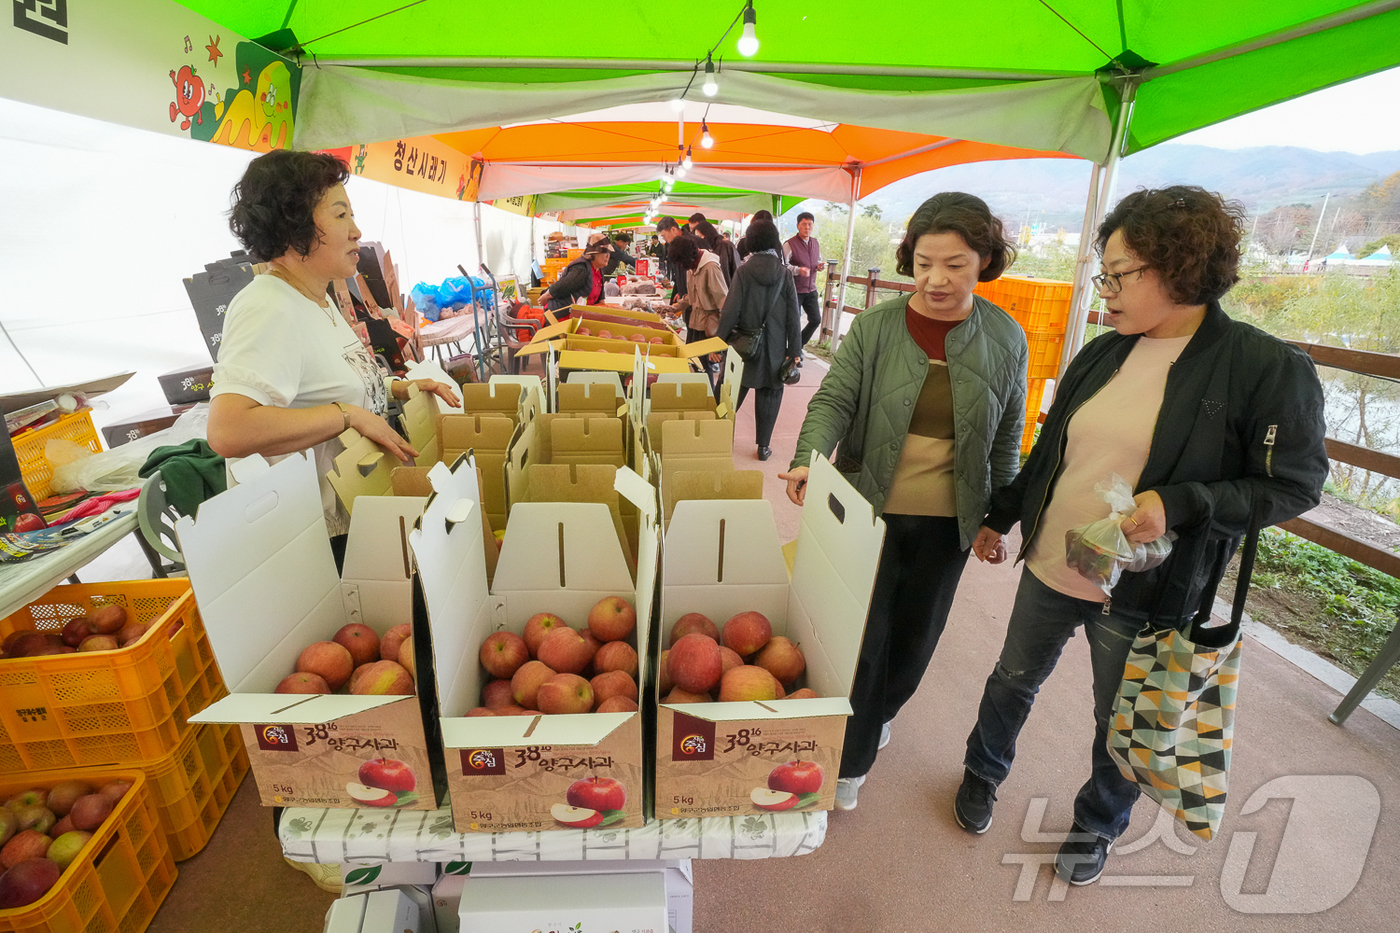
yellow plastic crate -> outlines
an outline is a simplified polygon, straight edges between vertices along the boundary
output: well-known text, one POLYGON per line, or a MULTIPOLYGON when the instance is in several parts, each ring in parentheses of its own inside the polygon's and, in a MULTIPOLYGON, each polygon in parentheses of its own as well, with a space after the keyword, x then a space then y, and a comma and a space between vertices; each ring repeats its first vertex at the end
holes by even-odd
POLYGON ((1046 385, 1046 379, 1028 379, 1026 403, 1027 402, 1026 417, 1021 448, 1021 454, 1028 454, 1033 444, 1046 385))
POLYGON ((1067 327, 1073 283, 1025 276, 1004 275, 991 282, 977 284, 975 291, 1004 310, 1028 331, 1064 331, 1067 327))
POLYGON ((40 501, 50 496, 52 491, 50 485, 53 469, 45 456, 45 446, 50 439, 67 439, 96 453, 102 452, 103 446, 90 417, 89 410, 84 409, 62 417, 57 421, 42 428, 14 436, 12 441, 26 487, 35 501, 40 501))
POLYGON ((1058 331, 1028 330, 1026 334, 1029 352, 1027 379, 1040 379, 1055 378, 1058 374, 1058 369, 1065 336, 1063 328, 1058 331))
POLYGON ((43 897, 28 906, 0 911, 0 933, 139 933, 147 928, 178 876, 165 834, 161 831, 150 783, 140 770, 95 769, 78 771, 44 772, 12 776, 0 785, 0 794, 7 796, 32 788, 49 788, 62 781, 79 777, 97 786, 119 778, 133 784, 54 886, 43 897))
POLYGON ((140 766, 150 779, 156 800, 160 824, 166 834, 175 861, 187 860, 203 849, 213 834, 250 767, 239 726, 235 724, 207 724, 195 727, 174 753, 161 760, 140 766))
POLYGON ((19 630, 59 631, 71 619, 112 603, 126 607, 131 618, 150 625, 141 639, 127 648, 111 651, 0 660, 0 774, 46 769, 102 766, 148 761, 170 754, 192 729, 187 718, 227 694, 187 579, 173 579, 60 586, 0 622, 0 636, 19 630))

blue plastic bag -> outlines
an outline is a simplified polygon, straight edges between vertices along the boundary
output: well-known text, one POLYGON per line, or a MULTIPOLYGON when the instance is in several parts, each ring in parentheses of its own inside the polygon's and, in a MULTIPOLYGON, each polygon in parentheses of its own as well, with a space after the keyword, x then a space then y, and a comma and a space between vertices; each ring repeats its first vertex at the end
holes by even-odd
POLYGON ((438 287, 424 283, 418 283, 411 291, 410 296, 418 312, 425 319, 432 322, 438 321, 440 316, 440 309, 438 303, 438 287))

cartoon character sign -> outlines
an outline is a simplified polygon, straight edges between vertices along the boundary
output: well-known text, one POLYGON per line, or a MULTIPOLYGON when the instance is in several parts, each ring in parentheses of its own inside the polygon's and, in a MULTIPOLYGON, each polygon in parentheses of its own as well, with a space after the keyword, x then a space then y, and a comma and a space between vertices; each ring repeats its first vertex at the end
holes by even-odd
POLYGON ((203 81, 199 80, 193 67, 185 64, 178 71, 170 70, 170 77, 174 85, 176 100, 170 104, 170 119, 173 123, 183 114, 184 119, 180 126, 181 131, 190 129, 192 117, 195 123, 202 125, 203 121, 200 110, 204 103, 205 91, 203 81))

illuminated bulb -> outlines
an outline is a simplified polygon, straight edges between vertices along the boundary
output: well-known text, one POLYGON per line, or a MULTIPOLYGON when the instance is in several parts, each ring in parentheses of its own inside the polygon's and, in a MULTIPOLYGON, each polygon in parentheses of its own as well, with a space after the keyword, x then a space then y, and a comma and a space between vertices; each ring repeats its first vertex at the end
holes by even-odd
POLYGON ((691 150, 688 146, 686 152, 682 165, 683 168, 688 170, 693 167, 693 163, 691 150))
POLYGON ((756 36, 755 28, 756 22, 756 14, 751 0, 743 13, 744 24, 741 36, 737 43, 737 49, 742 56, 751 57, 756 54, 759 48, 759 42, 756 36))
POLYGON ((712 148, 714 144, 714 140, 710 135, 707 124, 702 121, 702 134, 701 143, 703 148, 708 149, 712 148))
POLYGON ((677 166, 675 173, 677 178, 684 178, 687 173, 683 162, 677 166))
POLYGON ((669 175, 664 179, 663 184, 665 188, 669 192, 673 188, 674 184, 674 179, 669 175))
POLYGON ((702 88, 703 93, 707 96, 712 97, 717 94, 718 87, 714 64, 711 58, 707 56, 705 67, 705 76, 702 88))
POLYGON ((684 108, 685 102, 683 97, 678 97, 671 100, 670 103, 671 109, 675 112, 680 113, 684 108))

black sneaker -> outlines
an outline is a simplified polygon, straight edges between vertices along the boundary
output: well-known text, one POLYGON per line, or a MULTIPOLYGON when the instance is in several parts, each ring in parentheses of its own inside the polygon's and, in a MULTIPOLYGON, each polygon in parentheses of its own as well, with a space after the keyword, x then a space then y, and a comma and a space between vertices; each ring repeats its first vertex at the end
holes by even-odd
POLYGON ((971 833, 978 834, 985 833, 991 825, 993 804, 996 798, 995 785, 977 776, 970 771, 965 771, 964 779, 956 795, 954 805, 954 816, 960 826, 971 833))
POLYGON ((1055 865, 1056 874, 1062 879, 1075 886, 1087 885, 1099 880, 1114 842, 1089 832, 1075 822, 1070 833, 1057 854, 1055 865))

